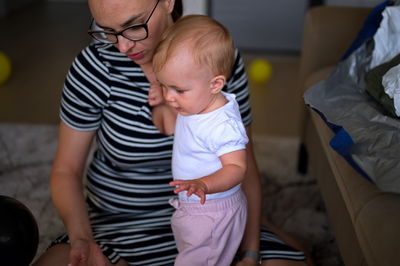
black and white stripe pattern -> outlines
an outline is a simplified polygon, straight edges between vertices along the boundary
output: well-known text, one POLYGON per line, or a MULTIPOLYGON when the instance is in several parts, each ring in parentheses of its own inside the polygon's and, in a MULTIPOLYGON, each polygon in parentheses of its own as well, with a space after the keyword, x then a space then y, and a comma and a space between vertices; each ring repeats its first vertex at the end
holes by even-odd
MULTIPOLYGON (((88 170, 86 189, 94 235, 104 252, 112 262, 117 262, 121 256, 132 265, 164 265, 173 264, 176 253, 174 241, 170 225, 170 217, 174 210, 168 203, 168 199, 174 196, 171 187, 167 184, 172 180, 171 161, 173 137, 161 134, 151 121, 151 108, 147 103, 148 90, 150 86, 140 67, 111 45, 92 44, 85 48, 74 61, 66 78, 62 96, 60 116, 65 123, 76 130, 97 132, 97 143, 98 149, 88 170)), ((243 61, 237 51, 234 72, 223 91, 236 94, 244 124, 248 126, 251 122, 251 111, 246 76, 243 61)), ((278 251, 267 250, 279 257, 282 252, 297 252, 284 245, 278 251)), ((68 241, 68 237, 63 236, 52 244, 68 241)), ((269 244, 268 238, 261 241, 269 244)), ((302 259, 301 254, 294 259, 302 259)))
POLYGON ((263 260, 270 259, 283 259, 290 260, 301 261, 305 260, 305 256, 303 252, 294 249, 290 247, 276 235, 267 228, 263 226, 261 229, 260 244, 260 255, 263 260))

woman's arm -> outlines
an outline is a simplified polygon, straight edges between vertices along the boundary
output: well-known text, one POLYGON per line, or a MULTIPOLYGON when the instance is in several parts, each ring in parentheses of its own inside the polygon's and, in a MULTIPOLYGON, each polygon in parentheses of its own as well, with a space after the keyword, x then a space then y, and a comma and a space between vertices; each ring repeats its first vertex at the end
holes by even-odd
POLYGON ((176 123, 177 113, 173 108, 168 105, 164 103, 165 104, 157 105, 159 106, 154 106, 152 112, 152 120, 154 124, 161 133, 167 135, 173 135, 175 131, 175 127, 176 123))
POLYGON ((61 121, 59 129, 59 135, 57 151, 53 165, 50 182, 51 196, 56 209, 62 220, 67 230, 71 245, 71 262, 77 262, 89 256, 86 253, 90 252, 88 247, 94 243, 83 191, 83 174, 87 158, 95 132, 94 131, 86 132, 78 131, 69 127, 61 121))
MULTIPOLYGON (((247 199, 248 203, 248 218, 245 233, 242 242, 241 247, 241 251, 245 251, 250 250, 259 252, 260 236, 261 212, 261 200, 262 198, 261 193, 261 183, 258 168, 255 159, 252 142, 251 125, 246 127, 247 134, 249 141, 246 147, 247 153, 247 169, 245 178, 242 184, 242 187, 247 199)), ((250 258, 244 258, 243 260, 249 261, 247 265, 258 265, 258 262, 250 258)))

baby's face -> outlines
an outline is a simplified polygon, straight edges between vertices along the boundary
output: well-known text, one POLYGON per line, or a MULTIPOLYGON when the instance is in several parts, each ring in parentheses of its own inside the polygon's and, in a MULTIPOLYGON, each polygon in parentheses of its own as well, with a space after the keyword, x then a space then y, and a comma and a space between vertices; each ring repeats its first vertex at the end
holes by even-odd
POLYGON ((195 63, 189 51, 180 49, 178 52, 174 53, 159 72, 155 73, 158 80, 161 84, 163 88, 164 97, 168 104, 175 108, 182 115, 190 115, 206 113, 214 109, 212 105, 215 101, 216 94, 212 93, 211 82, 213 76, 208 67, 199 65, 195 63))

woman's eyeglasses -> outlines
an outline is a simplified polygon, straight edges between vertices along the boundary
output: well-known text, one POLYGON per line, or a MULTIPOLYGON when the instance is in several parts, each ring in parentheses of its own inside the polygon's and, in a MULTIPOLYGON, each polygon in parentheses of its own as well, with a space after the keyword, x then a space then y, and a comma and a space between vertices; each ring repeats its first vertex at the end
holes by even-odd
POLYGON ((110 31, 105 30, 96 24, 96 22, 92 19, 88 32, 89 35, 96 40, 102 43, 109 44, 114 44, 118 43, 118 36, 122 36, 127 39, 133 41, 138 41, 146 39, 148 36, 148 23, 156 8, 160 0, 156 0, 158 1, 152 10, 147 20, 142 24, 138 24, 130 26, 118 32, 110 31))

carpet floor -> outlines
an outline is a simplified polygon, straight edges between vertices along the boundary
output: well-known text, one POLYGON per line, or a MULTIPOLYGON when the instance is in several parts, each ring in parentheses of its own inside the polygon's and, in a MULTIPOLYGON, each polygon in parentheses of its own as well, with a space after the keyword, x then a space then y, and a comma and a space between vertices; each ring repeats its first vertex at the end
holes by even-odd
MULTIPOLYGON (((298 240, 310 253, 316 265, 323 266, 334 266, 343 265, 329 223, 316 181, 313 176, 298 174, 296 170, 296 162, 298 142, 296 138, 261 135, 254 136, 256 158, 262 178, 263 190, 263 216, 298 240)), ((63 225, 57 216, 50 200, 48 182, 52 160, 55 152, 57 137, 57 128, 53 125, 0 124, 0 195, 10 196, 20 201, 30 209, 38 223, 40 238, 38 254, 42 253, 49 243, 59 234, 63 231, 63 225)))

